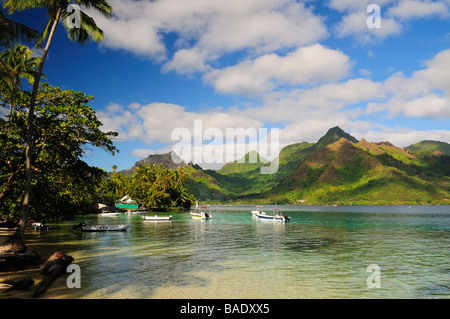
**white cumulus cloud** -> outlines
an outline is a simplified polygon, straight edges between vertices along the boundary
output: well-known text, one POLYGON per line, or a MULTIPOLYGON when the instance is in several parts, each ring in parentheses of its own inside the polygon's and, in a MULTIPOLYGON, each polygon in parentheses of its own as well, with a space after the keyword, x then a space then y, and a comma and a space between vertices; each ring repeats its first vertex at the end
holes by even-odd
POLYGON ((265 93, 279 86, 286 85, 311 85, 335 81, 339 80, 348 75, 351 65, 349 57, 339 51, 326 48, 319 44, 306 47, 302 47, 294 51, 289 53, 285 56, 281 56, 274 53, 261 56, 253 60, 246 60, 236 65, 221 69, 211 71, 205 75, 206 81, 211 82, 217 91, 223 93, 234 93, 246 95, 253 95, 265 93))

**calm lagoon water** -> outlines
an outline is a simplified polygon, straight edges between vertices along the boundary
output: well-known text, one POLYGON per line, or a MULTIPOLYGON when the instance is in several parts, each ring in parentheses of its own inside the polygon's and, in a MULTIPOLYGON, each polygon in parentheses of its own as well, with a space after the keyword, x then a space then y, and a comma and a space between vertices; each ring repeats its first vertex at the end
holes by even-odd
MULTIPOLYGON (((212 220, 192 220, 187 212, 173 214, 173 222, 159 222, 143 221, 140 215, 123 215, 115 217, 87 216, 55 225, 51 231, 27 232, 27 245, 46 257, 58 249, 74 257, 81 270, 81 289, 68 289, 62 280, 56 293, 49 291, 47 297, 56 298, 216 298, 220 299, 251 298, 450 298, 450 206, 279 206, 293 221, 286 224, 262 222, 255 219, 250 212, 254 206, 211 206, 212 220), (85 233, 70 228, 82 220, 91 223, 110 224, 131 223, 132 227, 125 232, 85 233), (373 264, 380 266, 380 288, 368 288, 367 278, 374 274, 366 269, 373 264)), ((268 213, 272 207, 263 207, 268 213)))

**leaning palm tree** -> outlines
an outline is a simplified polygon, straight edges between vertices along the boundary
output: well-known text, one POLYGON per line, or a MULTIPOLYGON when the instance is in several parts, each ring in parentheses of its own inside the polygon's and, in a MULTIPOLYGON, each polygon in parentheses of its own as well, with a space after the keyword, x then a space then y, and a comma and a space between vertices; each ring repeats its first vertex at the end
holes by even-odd
POLYGON ((34 123, 35 102, 45 61, 49 51, 57 26, 62 18, 63 24, 67 31, 69 39, 76 41, 81 44, 85 43, 90 37, 97 42, 103 40, 103 33, 92 18, 80 9, 79 14, 79 27, 74 27, 71 22, 73 10, 73 4, 81 6, 84 9, 93 9, 107 17, 111 16, 112 9, 110 4, 105 0, 65 0, 5 0, 4 4, 4 8, 9 8, 10 15, 16 11, 21 11, 29 9, 46 8, 50 18, 38 42, 39 46, 46 38, 46 42, 37 71, 29 104, 27 129, 26 152, 25 175, 25 193, 22 208, 22 214, 17 233, 18 237, 23 237, 24 232, 28 216, 31 192, 32 154, 32 147, 34 123))

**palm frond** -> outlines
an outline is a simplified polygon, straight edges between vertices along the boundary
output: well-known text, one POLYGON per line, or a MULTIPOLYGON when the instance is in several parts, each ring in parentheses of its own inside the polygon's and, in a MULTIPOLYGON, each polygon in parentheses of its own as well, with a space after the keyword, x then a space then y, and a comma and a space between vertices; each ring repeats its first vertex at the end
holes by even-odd
POLYGON ((36 47, 41 48, 42 48, 42 45, 45 39, 47 38, 48 32, 50 30, 53 23, 54 19, 49 19, 49 20, 46 26, 41 34, 38 39, 36 43, 36 47))
POLYGON ((91 37, 95 42, 99 42, 103 40, 103 31, 98 27, 93 18, 92 18, 82 11, 81 12, 81 19, 80 28, 75 28, 71 26, 67 18, 62 21, 67 30, 69 39, 73 41, 77 41, 79 44, 83 44, 88 41, 91 37))
POLYGON ((4 90, 12 91, 14 90, 13 77, 12 79, 11 73, 12 73, 9 66, 5 63, 2 61, 0 61, 0 93, 2 94, 6 91, 4 90))
POLYGON ((17 39, 29 41, 38 39, 39 35, 39 32, 20 23, 14 21, 10 19, 6 18, 2 11, 0 11, 0 45, 5 46, 9 46, 17 39))
POLYGON ((52 0, 5 0, 3 6, 5 8, 9 8, 9 14, 11 14, 15 12, 16 11, 21 11, 29 9, 43 8, 51 6, 54 1, 52 0))
POLYGON ((98 12, 106 17, 110 17, 112 14, 112 8, 109 2, 105 0, 75 0, 76 3, 86 8, 87 9, 94 9, 98 12))

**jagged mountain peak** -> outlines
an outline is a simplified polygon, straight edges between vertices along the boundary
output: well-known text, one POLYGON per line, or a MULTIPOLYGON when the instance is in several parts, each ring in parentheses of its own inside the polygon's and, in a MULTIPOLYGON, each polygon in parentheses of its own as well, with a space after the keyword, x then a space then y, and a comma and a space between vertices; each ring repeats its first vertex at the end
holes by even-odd
POLYGON ((316 143, 318 147, 322 147, 326 145, 331 144, 337 141, 341 138, 344 138, 350 141, 350 142, 357 143, 359 142, 356 138, 342 130, 339 126, 335 126, 335 127, 329 129, 325 135, 321 137, 317 143, 316 143))
POLYGON ((162 164, 167 168, 171 169, 175 169, 181 167, 186 166, 186 164, 177 154, 173 152, 168 152, 170 153, 160 154, 152 154, 148 155, 148 157, 141 160, 135 163, 135 165, 131 168, 133 169, 141 165, 152 165, 150 164, 158 165, 162 164))

